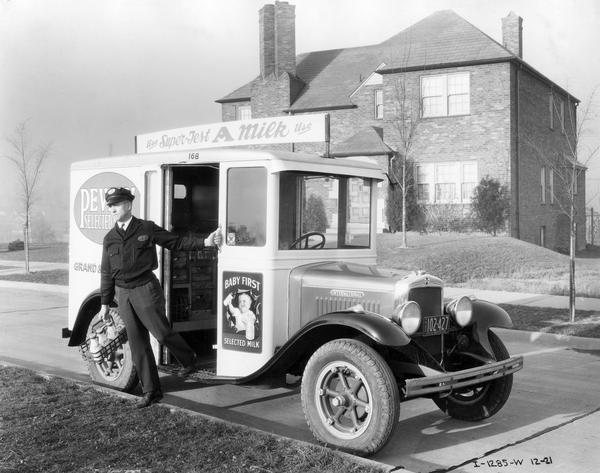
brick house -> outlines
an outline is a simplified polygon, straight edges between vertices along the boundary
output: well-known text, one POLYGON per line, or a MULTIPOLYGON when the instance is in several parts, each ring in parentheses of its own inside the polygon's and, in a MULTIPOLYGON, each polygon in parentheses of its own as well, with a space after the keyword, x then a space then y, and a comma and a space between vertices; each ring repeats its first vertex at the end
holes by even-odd
MULTIPOLYGON (((568 248, 569 219, 564 213, 564 198, 571 183, 565 185, 563 177, 574 175, 577 247, 585 246, 585 168, 574 161, 569 145, 575 142, 577 99, 522 60, 522 19, 513 13, 502 19, 503 45, 498 43, 452 11, 438 11, 378 45, 295 54, 295 7, 287 2, 264 5, 259 12, 260 44, 260 75, 216 102, 222 104, 222 120, 230 120, 325 112, 330 114, 330 154, 334 156, 371 156, 380 163, 384 171, 389 172, 390 161, 407 147, 402 132, 407 123, 414 132, 410 141, 410 158, 415 164, 418 200, 430 208, 468 210, 472 191, 482 177, 493 176, 508 187, 511 199, 508 231, 511 236, 551 248, 568 248)), ((326 153, 324 143, 286 145, 293 150, 326 153)), ((385 184, 379 196, 385 198, 385 184)))

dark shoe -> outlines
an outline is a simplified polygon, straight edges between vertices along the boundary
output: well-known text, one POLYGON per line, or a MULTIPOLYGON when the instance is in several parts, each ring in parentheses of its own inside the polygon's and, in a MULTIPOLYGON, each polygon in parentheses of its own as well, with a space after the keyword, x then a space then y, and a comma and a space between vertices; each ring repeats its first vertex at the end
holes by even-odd
POLYGON ((136 403, 136 408, 141 409, 139 408, 144 408, 156 403, 160 402, 163 396, 161 392, 157 391, 158 392, 153 392, 145 393, 141 399, 136 403))
POLYGON ((198 358, 195 354, 194 357, 190 365, 186 366, 182 366, 177 372, 177 376, 181 378, 186 378, 199 369, 199 360, 198 358))

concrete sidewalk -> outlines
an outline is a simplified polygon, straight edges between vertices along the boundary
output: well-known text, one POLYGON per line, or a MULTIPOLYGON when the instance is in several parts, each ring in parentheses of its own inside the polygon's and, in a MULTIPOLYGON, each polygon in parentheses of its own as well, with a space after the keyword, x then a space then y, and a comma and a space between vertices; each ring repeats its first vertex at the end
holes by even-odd
MULTIPOLYGON (((456 297, 461 295, 474 296, 479 299, 499 304, 510 304, 539 307, 558 308, 568 309, 569 305, 569 300, 568 296, 561 296, 541 294, 512 292, 489 290, 462 288, 445 287, 444 291, 445 297, 456 297)), ((596 298, 592 298, 576 297, 576 310, 596 311, 600 312, 600 299, 596 298)))

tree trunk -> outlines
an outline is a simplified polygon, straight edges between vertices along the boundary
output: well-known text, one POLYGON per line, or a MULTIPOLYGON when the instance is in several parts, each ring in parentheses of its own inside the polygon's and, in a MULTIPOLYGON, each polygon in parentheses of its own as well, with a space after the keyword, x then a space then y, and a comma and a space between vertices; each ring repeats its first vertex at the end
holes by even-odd
POLYGON ((571 204, 570 215, 570 261, 569 268, 570 266, 569 279, 569 310, 571 323, 575 322, 576 301, 575 298, 576 293, 575 282, 575 261, 576 239, 576 232, 574 218, 574 200, 571 204))
POLYGON ((402 247, 407 249, 407 245, 406 222, 407 218, 406 214, 407 210, 406 201, 407 197, 406 180, 406 154, 403 154, 402 163, 402 236, 402 247))
POLYGON ((28 220, 26 217, 26 222, 24 228, 24 242, 25 264, 25 270, 26 274, 30 274, 29 257, 29 227, 28 220))

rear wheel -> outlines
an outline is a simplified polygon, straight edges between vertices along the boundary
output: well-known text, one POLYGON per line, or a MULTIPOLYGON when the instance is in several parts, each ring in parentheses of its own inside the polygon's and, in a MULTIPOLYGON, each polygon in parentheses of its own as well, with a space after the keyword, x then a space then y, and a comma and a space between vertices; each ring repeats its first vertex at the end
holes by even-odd
POLYGON ((86 362, 89 374, 94 382, 117 390, 130 392, 138 385, 138 378, 133 362, 131 351, 124 330, 124 326, 116 308, 111 308, 110 312, 113 322, 114 330, 109 328, 97 314, 93 316, 88 325, 86 332, 86 339, 81 348, 82 354, 86 362))
POLYGON ((399 393, 395 379, 389 367, 377 352, 362 342, 351 339, 339 339, 327 343, 319 348, 312 356, 307 364, 302 379, 301 394, 303 409, 309 427, 317 439, 324 443, 356 454, 367 455, 377 452, 391 436, 399 418, 399 393))
MULTIPOLYGON (((499 411, 503 407, 509 396, 512 388, 513 378, 513 374, 508 375, 480 385, 471 386, 453 391, 449 396, 433 400, 442 411, 455 418, 468 421, 478 421, 490 417, 499 411)), ((508 351, 503 343, 495 333, 489 331, 488 335, 490 343, 497 361, 508 359, 509 355, 508 351)))

